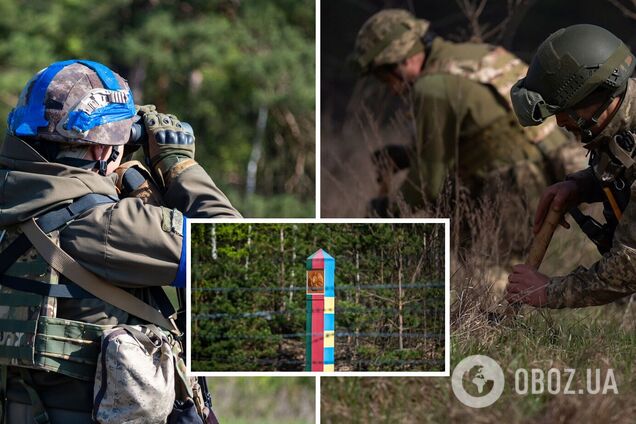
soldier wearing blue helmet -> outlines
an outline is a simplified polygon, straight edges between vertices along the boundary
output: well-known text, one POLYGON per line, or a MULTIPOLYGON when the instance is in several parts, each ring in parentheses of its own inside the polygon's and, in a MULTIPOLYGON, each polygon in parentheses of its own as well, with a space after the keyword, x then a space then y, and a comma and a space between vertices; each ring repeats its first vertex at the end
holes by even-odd
MULTIPOLYGON (((0 150, 0 340, 0 411, 5 423, 53 423, 131 422, 132 418, 121 414, 99 387, 94 390, 98 359, 103 357, 102 335, 121 327, 138 339, 170 342, 176 353, 180 332, 174 325, 174 312, 162 286, 185 287, 186 220, 193 217, 241 217, 194 159, 194 137, 175 116, 159 113, 152 105, 136 107, 126 80, 105 66, 85 59, 53 63, 29 80, 8 118, 8 132, 0 150), (139 162, 121 164, 124 150, 136 121, 142 122, 149 136, 144 150, 149 172, 139 162)), ((195 395, 186 379, 165 380, 174 382, 162 400, 130 397, 129 409, 142 422, 164 422, 173 410, 171 399, 184 402, 195 395)), ((99 367, 102 383, 109 367, 99 367)), ((127 386, 118 380, 122 394, 127 386)))

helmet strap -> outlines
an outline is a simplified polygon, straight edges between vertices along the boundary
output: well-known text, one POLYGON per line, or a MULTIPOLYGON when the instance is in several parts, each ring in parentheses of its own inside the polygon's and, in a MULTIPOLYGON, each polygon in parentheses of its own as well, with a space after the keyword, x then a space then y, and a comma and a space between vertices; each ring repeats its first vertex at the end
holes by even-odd
POLYGON ((603 113, 605 112, 621 90, 620 89, 612 93, 595 112, 590 119, 586 120, 579 115, 573 108, 567 109, 568 115, 573 119, 581 132, 583 141, 586 142, 591 140, 593 136, 591 128, 598 124, 598 120, 603 113))
POLYGON ((432 49, 432 46, 433 42, 438 36, 435 32, 429 29, 420 39, 420 41, 424 47, 424 50, 427 57, 429 56, 432 49))
POLYGON ((112 149, 111 153, 108 159, 106 160, 99 160, 98 163, 98 171, 99 175, 106 176, 107 168, 108 164, 112 162, 116 161, 119 156, 120 152, 115 147, 117 146, 113 146, 112 149))
POLYGON ((108 159, 104 160, 96 160, 73 158, 66 158, 58 159, 57 162, 71 166, 86 169, 97 169, 99 175, 106 176, 107 168, 109 163, 116 161, 119 156, 120 152, 113 146, 112 151, 108 159))

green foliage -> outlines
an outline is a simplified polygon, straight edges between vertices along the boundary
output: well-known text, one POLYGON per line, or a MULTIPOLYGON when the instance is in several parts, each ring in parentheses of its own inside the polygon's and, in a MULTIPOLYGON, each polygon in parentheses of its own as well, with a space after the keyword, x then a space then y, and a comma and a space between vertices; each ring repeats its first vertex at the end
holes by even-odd
POLYGON ((361 370, 414 369, 440 369, 437 365, 407 364, 412 360, 443 360, 443 339, 403 336, 401 345, 397 335, 402 327, 403 333, 444 334, 444 288, 403 288, 402 295, 396 286, 431 282, 442 283, 444 279, 444 244, 442 226, 434 224, 262 224, 193 224, 192 229, 193 334, 192 339, 193 370, 303 370, 306 303, 305 305, 306 258, 321 247, 336 259, 336 332, 362 334, 336 338, 336 368, 361 370), (364 288, 377 284, 391 285, 387 288, 364 288), (392 333, 396 337, 381 337, 375 333, 392 333), (209 288, 223 288, 225 291, 213 291, 209 288), (215 258, 213 251, 213 238, 216 245, 215 258))
POLYGON ((222 423, 238 424, 242 423, 277 424, 313 424, 315 420, 315 379, 306 377, 214 377, 207 379, 209 387, 213 394, 213 401, 215 412, 222 423))
POLYGON ((0 115, 5 116, 16 103, 21 89, 36 72, 55 61, 73 58, 83 58, 103 62, 128 79, 137 103, 154 103, 162 111, 167 111, 192 124, 197 138, 197 159, 221 187, 242 194, 236 202, 246 216, 313 216, 314 182, 315 72, 314 1, 275 0, 264 2, 221 0, 212 1, 148 0, 81 1, 77 0, 47 1, 0 0, 0 27, 3 37, 0 47, 0 115), (267 108, 269 114, 257 176, 256 194, 243 200, 247 165, 256 137, 256 119, 260 108, 267 108))

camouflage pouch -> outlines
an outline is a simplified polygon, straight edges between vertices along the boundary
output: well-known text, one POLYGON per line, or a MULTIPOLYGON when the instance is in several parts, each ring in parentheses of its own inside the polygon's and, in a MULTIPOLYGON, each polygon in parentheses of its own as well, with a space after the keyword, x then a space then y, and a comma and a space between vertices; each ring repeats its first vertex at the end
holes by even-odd
POLYGON ((175 399, 175 360, 173 346, 176 342, 154 325, 136 326, 122 325, 104 332, 95 379, 93 419, 100 423, 165 423, 172 410, 175 399))

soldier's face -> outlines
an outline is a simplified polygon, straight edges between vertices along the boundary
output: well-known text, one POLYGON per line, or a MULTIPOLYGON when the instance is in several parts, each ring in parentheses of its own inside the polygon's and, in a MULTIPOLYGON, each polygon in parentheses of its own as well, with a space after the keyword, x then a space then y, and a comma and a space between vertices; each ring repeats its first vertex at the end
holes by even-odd
MULTIPOLYGON (((616 111, 620 103, 620 98, 616 97, 612 102, 599 117, 596 125, 590 128, 593 136, 598 135, 605 127, 609 122, 616 111)), ((558 125, 563 128, 574 134, 580 142, 581 136, 581 131, 574 118, 567 112, 558 112, 555 116, 558 125)), ((604 101, 600 101, 581 107, 573 109, 578 115, 586 121, 590 120, 602 105, 604 101)))
POLYGON ((410 83, 415 82, 421 73, 425 57, 424 52, 420 52, 406 59, 399 64, 398 65, 396 70, 401 77, 403 81, 410 83))
POLYGON ((395 94, 402 94, 409 85, 415 82, 421 73, 425 57, 424 52, 420 52, 408 58, 396 65, 390 70, 385 69, 375 72, 376 77, 384 83, 388 85, 395 94))

